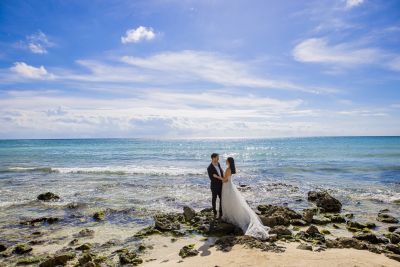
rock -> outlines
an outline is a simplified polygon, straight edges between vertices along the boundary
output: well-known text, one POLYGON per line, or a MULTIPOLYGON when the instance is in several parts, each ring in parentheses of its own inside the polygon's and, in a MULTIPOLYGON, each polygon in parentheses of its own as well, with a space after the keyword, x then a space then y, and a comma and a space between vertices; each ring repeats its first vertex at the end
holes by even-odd
POLYGON ((313 236, 321 234, 316 226, 312 225, 306 230, 306 233, 311 236, 313 236))
POLYGON ((87 228, 85 228, 75 235, 75 236, 80 237, 93 237, 95 233, 95 231, 87 228))
POLYGON ((386 253, 388 254, 384 254, 389 258, 400 262, 400 255, 399 255, 392 253, 386 253))
POLYGON ((196 213, 194 209, 190 207, 186 206, 183 207, 184 212, 184 214, 183 212, 186 221, 189 221, 193 219, 196 215, 196 213))
POLYGON ((303 218, 307 223, 311 223, 314 215, 315 215, 315 211, 310 209, 305 209, 303 212, 303 218))
POLYGON ((141 258, 139 258, 137 254, 133 252, 128 252, 119 255, 119 259, 121 264, 131 264, 134 266, 138 265, 144 262, 143 261, 141 258))
MULTIPOLYGON (((217 249, 226 252, 230 251, 234 245, 238 244, 243 245, 249 248, 255 248, 260 249, 263 251, 282 252, 286 249, 284 247, 278 246, 273 243, 268 242, 264 242, 256 238, 249 236, 243 235, 245 236, 225 236, 220 238, 216 240, 215 245, 217 249)), ((270 235, 270 237, 275 236, 277 235, 270 235)))
POLYGON ((312 246, 308 244, 304 243, 301 244, 296 247, 297 249, 306 250, 312 251, 312 246))
POLYGON ((45 192, 47 193, 43 193, 37 196, 37 199, 42 201, 46 201, 59 200, 60 198, 59 196, 51 192, 45 192))
POLYGON ((269 234, 276 234, 278 238, 286 237, 290 237, 292 236, 292 232, 286 227, 284 226, 274 226, 269 232, 269 234))
POLYGON ((346 225, 347 225, 348 228, 363 229, 368 227, 366 226, 368 225, 364 224, 354 221, 347 221, 346 225))
POLYGON ((400 199, 396 199, 398 200, 393 200, 392 203, 396 204, 400 204, 400 199))
POLYGON ((161 234, 161 232, 153 227, 154 226, 148 226, 150 227, 146 227, 142 229, 134 235, 134 237, 141 238, 156 234, 161 234))
POLYGON ((165 214, 156 214, 154 217, 155 224, 155 228, 161 231, 168 231, 179 230, 180 228, 180 222, 184 222, 184 218, 183 215, 172 213, 169 213, 165 214))
POLYGON ((92 244, 88 243, 85 243, 81 245, 74 249, 82 251, 89 250, 92 248, 92 244))
POLYGON ((5 245, 0 243, 0 252, 2 252, 6 250, 7 248, 5 245))
POLYGON ((332 227, 336 229, 341 229, 341 227, 339 225, 335 224, 333 224, 332 227))
POLYGON ((289 219, 300 219, 303 217, 302 216, 293 210, 288 208, 289 207, 270 205, 260 205, 256 208, 262 213, 260 214, 266 217, 275 216, 281 216, 289 221, 291 220, 289 219))
POLYGON ((210 224, 209 230, 208 234, 215 235, 219 236, 232 234, 235 233, 237 227, 229 223, 213 221, 210 224))
POLYGON ((344 215, 345 217, 350 219, 354 217, 353 213, 347 213, 344 215))
POLYGON ((289 222, 293 225, 296 226, 305 226, 309 224, 305 221, 301 219, 293 219, 289 222))
POLYGON ((368 248, 367 244, 362 241, 358 240, 354 238, 344 237, 340 237, 335 240, 326 240, 326 244, 328 248, 354 248, 359 250, 366 249, 368 248))
POLYGON ((91 262, 95 259, 94 258, 92 255, 88 254, 83 254, 81 258, 78 259, 79 264, 82 265, 87 264, 85 263, 91 262))
POLYGON ((325 214, 325 217, 330 218, 331 222, 334 223, 345 223, 346 221, 346 220, 342 215, 338 214, 325 214))
POLYGON ((328 192, 324 191, 311 191, 309 192, 308 193, 308 200, 314 202, 318 207, 322 208, 327 212, 340 212, 342 207, 342 205, 339 200, 338 200, 331 196, 328 192))
POLYGON ((386 223, 397 223, 399 222, 398 219, 397 219, 393 216, 389 214, 383 213, 378 213, 377 221, 383 222, 386 223))
POLYGON ((183 247, 179 252, 179 256, 181 256, 183 258, 199 255, 199 251, 195 249, 194 248, 195 245, 194 244, 190 244, 183 247))
POLYGON ((105 211, 98 211, 94 213, 93 218, 93 219, 97 221, 101 221, 105 219, 106 214, 105 211))
POLYGON ((398 229, 400 229, 400 226, 396 226, 398 225, 394 226, 389 226, 388 229, 389 232, 394 232, 398 229))
POLYGON ((323 235, 328 235, 332 233, 330 231, 326 229, 323 229, 319 232, 323 235))
POLYGON ((53 224, 59 221, 59 218, 51 217, 42 217, 38 218, 30 220, 20 222, 21 225, 35 225, 39 223, 44 223, 53 224))
POLYGON ((385 247, 387 250, 392 252, 396 254, 400 254, 400 246, 398 245, 391 244, 387 244, 385 247))
POLYGON ((267 217, 268 216, 261 216, 263 215, 259 216, 261 221, 263 224, 264 225, 269 227, 273 227, 277 225, 281 225, 288 226, 290 223, 289 219, 284 217, 281 215, 275 215, 267 217))
POLYGON ((76 246, 79 242, 79 240, 75 238, 76 239, 71 240, 69 243, 70 246, 76 246))
POLYGON ((396 244, 400 243, 400 234, 394 233, 395 232, 391 233, 388 236, 389 239, 392 244, 396 244))
POLYGON ((23 258, 17 261, 17 265, 31 265, 37 263, 38 263, 45 257, 43 256, 39 256, 35 257, 31 257, 23 258))
POLYGON ((361 233, 353 236, 353 238, 357 239, 358 240, 366 241, 373 244, 385 243, 387 242, 383 239, 376 236, 375 234, 371 233, 361 233))
POLYGON ((77 254, 70 252, 62 254, 53 257, 43 262, 38 266, 41 267, 54 267, 62 265, 63 266, 69 261, 75 258, 77 254))
POLYGON ((13 252, 17 254, 21 254, 30 253, 28 252, 32 251, 32 247, 30 245, 26 244, 20 244, 16 245, 13 251, 13 252))
POLYGON ((312 223, 319 225, 324 225, 330 223, 331 223, 331 219, 328 218, 324 216, 314 216, 312 220, 312 223))

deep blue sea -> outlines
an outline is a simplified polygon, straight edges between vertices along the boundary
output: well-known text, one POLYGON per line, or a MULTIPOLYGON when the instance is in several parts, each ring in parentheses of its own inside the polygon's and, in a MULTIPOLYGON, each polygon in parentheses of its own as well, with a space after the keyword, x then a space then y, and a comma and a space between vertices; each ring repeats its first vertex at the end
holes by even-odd
MULTIPOLYGON (((301 209, 309 205, 306 196, 308 191, 320 188, 327 189, 344 203, 344 211, 353 212, 361 216, 375 216, 379 209, 387 208, 399 216, 399 206, 392 203, 400 198, 400 137, 316 137, 314 138, 288 138, 241 140, 168 140, 118 139, 27 140, 0 140, 0 224, 17 221, 24 217, 42 216, 49 213, 67 214, 59 208, 76 202, 86 208, 88 213, 94 209, 103 208, 142 211, 147 214, 156 211, 181 210, 182 206, 189 205, 199 209, 210 206, 209 179, 206 174, 206 169, 210 162, 210 153, 218 152, 224 169, 226 156, 235 157, 238 173, 233 179, 237 185, 249 185, 242 192, 253 208, 260 203, 269 203, 287 205, 295 209, 301 209), (61 201, 42 205, 35 201, 37 195, 47 191, 55 192, 61 196, 61 201)), ((115 224, 130 218, 116 217, 115 224)))

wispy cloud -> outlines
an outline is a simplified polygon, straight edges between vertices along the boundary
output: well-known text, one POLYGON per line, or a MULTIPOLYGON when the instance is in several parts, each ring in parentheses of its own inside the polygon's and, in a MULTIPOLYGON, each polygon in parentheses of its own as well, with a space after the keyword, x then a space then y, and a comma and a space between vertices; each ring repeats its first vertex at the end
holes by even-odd
POLYGON ((127 30, 125 36, 121 36, 121 41, 123 44, 132 43, 137 43, 144 40, 148 41, 152 40, 156 37, 156 33, 154 31, 151 27, 148 28, 143 26, 139 26, 139 27, 135 29, 131 29, 127 30))
POLYGON ((13 67, 10 68, 11 71, 18 75, 24 77, 22 78, 35 79, 43 80, 48 79, 53 79, 54 75, 50 73, 46 70, 44 66, 36 67, 27 64, 23 62, 16 62, 13 67))
POLYGON ((300 43, 296 45, 292 52, 294 59, 300 62, 311 63, 319 63, 339 67, 353 67, 361 65, 377 65, 377 66, 396 71, 400 71, 400 55, 390 53, 374 47, 360 47, 360 44, 350 42, 346 42, 335 44, 330 44, 326 38, 310 38, 300 42, 300 43))
POLYGON ((362 4, 363 4, 364 0, 345 0, 346 4, 346 8, 349 9, 356 7, 362 4))
POLYGON ((49 51, 46 50, 54 45, 54 44, 48 40, 48 37, 41 31, 39 31, 35 33, 26 37, 27 41, 27 46, 32 53, 39 54, 45 54, 49 51))

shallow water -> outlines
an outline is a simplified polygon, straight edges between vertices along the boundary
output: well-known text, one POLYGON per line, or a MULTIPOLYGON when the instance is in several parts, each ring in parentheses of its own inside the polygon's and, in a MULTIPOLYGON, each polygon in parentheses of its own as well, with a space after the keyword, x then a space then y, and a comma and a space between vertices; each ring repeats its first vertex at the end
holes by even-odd
POLYGON ((0 140, 0 225, 2 229, 18 227, 18 221, 28 218, 51 215, 63 218, 60 224, 64 226, 77 226, 92 223, 90 216, 95 210, 108 208, 110 212, 107 218, 108 223, 115 225, 141 226, 150 223, 152 212, 180 210, 184 204, 200 209, 210 206, 209 179, 205 173, 212 152, 220 152, 222 167, 227 156, 234 156, 239 173, 233 178, 236 185, 245 184, 251 187, 242 192, 253 208, 260 203, 271 203, 289 206, 297 210, 307 207, 306 195, 309 190, 320 188, 330 189, 332 194, 342 201, 345 210, 365 219, 374 218, 380 209, 389 208, 394 216, 400 216, 399 205, 393 204, 393 200, 400 199, 400 137, 320 137, 316 138, 293 138, 246 140, 175 140, 171 141, 128 139, 37 140, 0 140), (60 202, 41 203, 35 200, 37 195, 49 190, 61 196, 60 202), (70 209, 66 206, 71 203, 79 204, 78 209, 70 209))

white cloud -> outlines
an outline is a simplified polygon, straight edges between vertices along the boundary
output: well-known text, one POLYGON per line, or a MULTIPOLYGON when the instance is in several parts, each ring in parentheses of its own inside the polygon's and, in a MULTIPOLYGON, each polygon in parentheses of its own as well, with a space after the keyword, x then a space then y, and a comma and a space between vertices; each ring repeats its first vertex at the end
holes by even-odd
POLYGON ((130 29, 126 31, 126 35, 121 37, 121 41, 123 44, 132 43, 137 43, 143 40, 149 41, 155 39, 156 35, 153 29, 142 26, 137 27, 139 28, 134 29, 130 29))
POLYGON ((44 66, 36 67, 27 64, 23 62, 15 62, 13 67, 10 68, 13 72, 25 78, 34 79, 41 79, 41 80, 54 78, 54 75, 53 75, 46 70, 44 66))
POLYGON ((346 8, 349 9, 350 9, 357 6, 361 5, 364 1, 365 0, 346 0, 346 8))
POLYGON ((344 43, 333 45, 328 44, 327 40, 322 38, 310 38, 301 42, 294 48, 293 53, 294 59, 301 62, 320 63, 324 63, 344 65, 370 64, 381 60, 382 56, 381 52, 377 49, 371 48, 358 48, 352 44, 344 43))
POLYGON ((39 31, 35 33, 26 37, 27 41, 27 45, 31 52, 37 54, 44 54, 48 53, 47 48, 52 47, 54 44, 48 40, 48 38, 43 32, 39 31))

